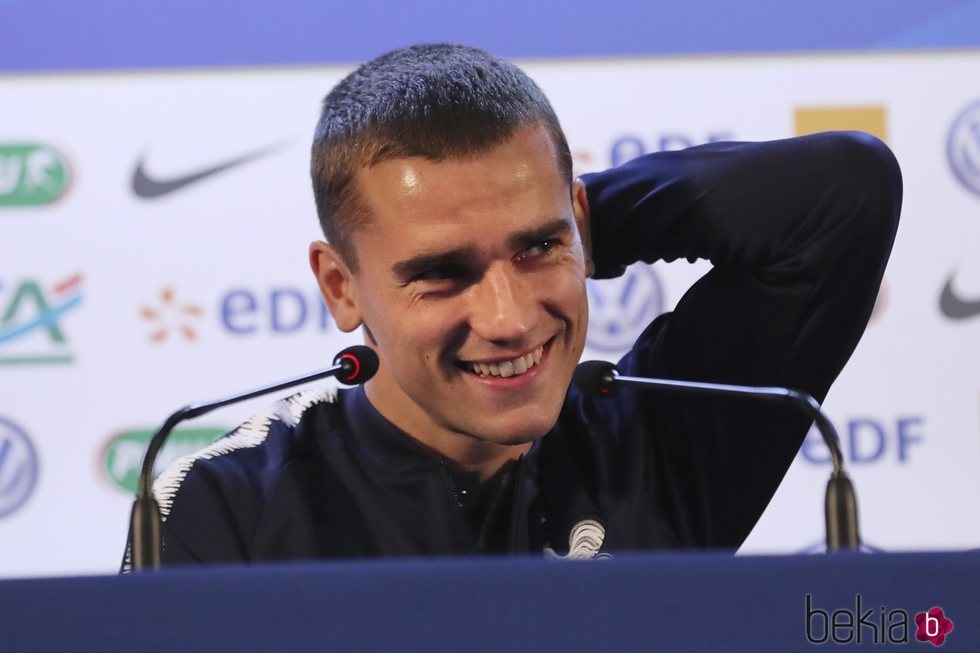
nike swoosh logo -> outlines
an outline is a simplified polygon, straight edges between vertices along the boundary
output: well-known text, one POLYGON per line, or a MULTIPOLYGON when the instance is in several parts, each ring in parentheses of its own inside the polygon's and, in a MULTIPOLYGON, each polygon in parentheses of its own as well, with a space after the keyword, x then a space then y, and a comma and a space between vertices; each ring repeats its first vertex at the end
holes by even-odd
POLYGON ((131 183, 133 193, 142 199, 155 199, 175 192, 217 174, 267 156, 284 147, 283 143, 273 144, 223 162, 188 174, 166 179, 155 178, 145 171, 146 155, 141 155, 134 170, 131 183))
POLYGON ((950 276, 942 290, 939 302, 941 312, 947 317, 953 319, 964 319, 973 317, 980 314, 980 299, 974 300, 966 300, 962 299, 956 295, 952 288, 952 283, 955 273, 950 276))

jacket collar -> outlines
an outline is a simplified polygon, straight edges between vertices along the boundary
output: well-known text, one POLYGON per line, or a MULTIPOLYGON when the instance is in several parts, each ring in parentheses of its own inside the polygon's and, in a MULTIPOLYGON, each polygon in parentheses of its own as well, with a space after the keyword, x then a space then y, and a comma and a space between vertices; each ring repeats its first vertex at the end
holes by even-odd
POLYGON ((352 389, 339 391, 340 402, 352 436, 352 446, 369 462, 383 471, 402 473, 415 470, 422 471, 437 468, 443 464, 440 458, 425 450, 410 437, 384 417, 373 405, 367 396, 363 385, 352 389))

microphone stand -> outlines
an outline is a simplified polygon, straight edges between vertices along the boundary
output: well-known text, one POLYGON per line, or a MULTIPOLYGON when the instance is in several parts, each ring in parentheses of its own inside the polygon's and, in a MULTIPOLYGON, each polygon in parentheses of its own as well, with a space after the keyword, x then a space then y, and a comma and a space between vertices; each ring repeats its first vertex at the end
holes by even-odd
POLYGON ((159 570, 161 563, 160 509, 152 490, 153 470, 157 456, 170 432, 182 421, 203 415, 221 407, 327 377, 336 376, 344 384, 359 384, 365 382, 378 370, 378 357, 370 348, 360 345, 348 348, 338 354, 332 367, 243 393, 208 402, 203 402, 185 406, 168 417, 149 442, 142 463, 137 492, 132 509, 130 531, 131 562, 133 571, 159 570))

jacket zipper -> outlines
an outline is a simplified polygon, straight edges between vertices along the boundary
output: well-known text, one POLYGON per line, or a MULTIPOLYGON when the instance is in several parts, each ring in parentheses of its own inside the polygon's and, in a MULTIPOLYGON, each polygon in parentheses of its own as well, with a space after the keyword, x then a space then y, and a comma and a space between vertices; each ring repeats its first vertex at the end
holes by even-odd
POLYGON ((479 552, 479 548, 476 537, 468 523, 464 518, 457 488, 452 476, 446 468, 445 463, 441 463, 440 470, 446 486, 449 491, 449 500, 451 505, 451 509, 455 516, 455 521, 457 529, 466 541, 471 552, 479 552))
POLYGON ((529 516, 521 504, 523 496, 523 478, 525 466, 525 461, 523 456, 517 461, 514 473, 514 481, 515 485, 512 508, 511 531, 511 553, 516 552, 518 547, 519 528, 519 523, 524 512, 524 521, 526 522, 529 516))

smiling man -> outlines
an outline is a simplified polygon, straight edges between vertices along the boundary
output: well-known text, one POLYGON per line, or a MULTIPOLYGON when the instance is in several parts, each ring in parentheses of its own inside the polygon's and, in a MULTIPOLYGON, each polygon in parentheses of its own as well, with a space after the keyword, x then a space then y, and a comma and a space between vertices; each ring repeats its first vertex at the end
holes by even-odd
POLYGON ((512 136, 478 154, 446 160, 430 160, 421 155, 382 160, 356 173, 357 198, 368 218, 353 236, 353 250, 344 254, 322 242, 311 246, 312 265, 338 327, 348 331, 363 325, 385 363, 367 387, 367 397, 384 417, 435 454, 486 477, 524 453, 555 424, 574 368, 582 353, 587 321, 585 258, 576 219, 584 216, 582 186, 558 171, 559 154, 545 126, 518 126, 512 136))
POLYGON ((730 399, 640 395, 628 390, 607 401, 584 397, 568 386, 583 349, 588 315, 586 277, 614 277, 635 261, 709 258, 715 267, 686 293, 673 312, 654 320, 619 364, 627 374, 799 388, 822 399, 858 341, 872 309, 896 229, 901 200, 901 176, 887 147, 867 135, 836 133, 763 143, 725 143, 642 157, 618 168, 573 181, 568 145, 546 97, 518 68, 476 49, 435 44, 395 51, 366 64, 342 81, 326 98, 312 148, 312 177, 318 212, 327 240, 310 246, 310 262, 335 322, 344 331, 359 329, 381 358, 379 373, 362 389, 295 395, 162 475, 155 488, 164 516, 164 561, 170 564, 360 556, 548 552, 571 557, 591 557, 631 549, 739 546, 765 508, 808 431, 808 421, 794 414, 730 399))

